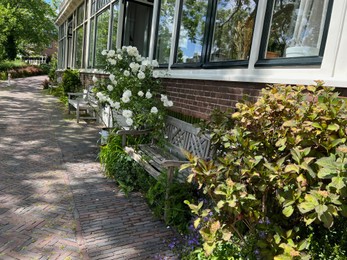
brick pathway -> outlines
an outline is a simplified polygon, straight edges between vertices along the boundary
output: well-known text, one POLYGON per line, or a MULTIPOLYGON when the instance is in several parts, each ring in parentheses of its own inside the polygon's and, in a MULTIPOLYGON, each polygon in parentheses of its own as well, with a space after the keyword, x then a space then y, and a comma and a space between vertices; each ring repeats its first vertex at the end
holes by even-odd
POLYGON ((161 221, 155 220, 140 194, 134 193, 127 199, 113 183, 102 176, 96 157, 98 152, 96 143, 100 126, 84 123, 76 124, 75 120, 64 120, 61 106, 55 98, 41 94, 41 84, 45 77, 41 76, 15 80, 13 86, 7 88, 6 83, 0 83, 0 259, 62 259, 66 260, 77 259, 154 259, 159 255, 168 259, 174 259, 163 240, 170 240, 174 235, 161 221))

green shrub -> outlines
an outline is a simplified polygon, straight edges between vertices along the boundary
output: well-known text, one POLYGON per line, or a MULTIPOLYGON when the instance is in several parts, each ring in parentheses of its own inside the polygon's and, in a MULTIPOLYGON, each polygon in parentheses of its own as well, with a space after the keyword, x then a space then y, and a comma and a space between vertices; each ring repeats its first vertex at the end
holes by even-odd
POLYGON ((50 71, 51 67, 49 64, 40 64, 39 66, 42 71, 43 74, 48 75, 50 71))
POLYGON ((80 80, 79 73, 77 70, 76 70, 69 69, 65 70, 62 76, 62 80, 61 85, 63 87, 65 95, 66 93, 66 96, 68 92, 80 92, 82 89, 82 84, 80 80))
POLYGON ((56 55, 54 55, 51 60, 50 63, 50 69, 48 73, 49 78, 52 83, 56 83, 57 81, 57 77, 56 73, 58 62, 57 64, 57 59, 56 55))
MULTIPOLYGON (((29 65, 25 63, 20 60, 10 61, 4 60, 6 61, 0 61, 0 72, 7 72, 9 70, 13 69, 20 68, 28 66, 29 65)), ((6 77, 7 79, 7 76, 6 77)))
POLYGON ((323 86, 322 82, 318 82, 317 86, 275 86, 263 89, 256 103, 237 103, 237 112, 222 118, 229 118, 232 122, 228 124, 212 124, 215 128, 211 130, 213 142, 217 148, 217 160, 207 161, 189 156, 190 164, 183 166, 192 168, 192 173, 189 177, 189 181, 196 182, 209 198, 209 203, 201 202, 197 204, 186 201, 192 212, 198 216, 194 224, 199 231, 204 242, 203 246, 206 258, 211 259, 220 245, 232 240, 233 246, 238 245, 243 259, 309 259, 313 256, 334 252, 336 259, 343 259, 346 249, 342 243, 331 249, 324 245, 318 246, 319 241, 330 241, 339 238, 328 231, 334 229, 334 222, 340 222, 346 227, 347 205, 347 151, 346 140, 347 113, 345 104, 331 88, 323 86), (327 234, 335 238, 323 238, 327 234))
MULTIPOLYGON (((120 188, 127 194, 132 191, 141 191, 145 196, 149 205, 157 217, 163 219, 164 214, 166 187, 167 187, 166 174, 164 173, 156 180, 151 176, 137 163, 126 154, 121 146, 121 136, 113 134, 111 134, 106 145, 101 147, 99 154, 99 158, 105 174, 109 178, 114 179, 120 188)), ((174 181, 169 189, 169 205, 167 215, 167 224, 174 227, 179 231, 183 233, 187 231, 187 227, 192 215, 189 210, 189 209, 184 203, 184 199, 190 199, 191 201, 195 201, 197 197, 192 186, 193 185, 179 183, 174 181)), ((137 138, 130 139, 131 144, 144 143, 142 138, 140 142, 137 138)))

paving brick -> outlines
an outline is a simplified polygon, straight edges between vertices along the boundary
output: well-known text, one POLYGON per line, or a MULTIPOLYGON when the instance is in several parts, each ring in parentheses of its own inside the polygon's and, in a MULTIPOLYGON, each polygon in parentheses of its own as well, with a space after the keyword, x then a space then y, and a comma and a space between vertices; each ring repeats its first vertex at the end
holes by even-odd
MULTIPOLYGON (((101 172, 100 165, 96 160, 98 148, 96 143, 101 126, 97 124, 76 123, 75 120, 65 120, 63 108, 56 98, 41 93, 41 84, 46 76, 14 79, 12 88, 3 88, 0 81, 0 236, 0 259, 17 260, 38 259, 43 260, 50 259, 101 259, 153 259, 157 255, 165 255, 171 259, 175 259, 163 241, 171 239, 174 235, 163 223, 155 219, 140 193, 134 193, 127 197, 118 189, 112 181, 106 179, 101 172)), ((197 95, 193 92, 188 95, 197 95)))

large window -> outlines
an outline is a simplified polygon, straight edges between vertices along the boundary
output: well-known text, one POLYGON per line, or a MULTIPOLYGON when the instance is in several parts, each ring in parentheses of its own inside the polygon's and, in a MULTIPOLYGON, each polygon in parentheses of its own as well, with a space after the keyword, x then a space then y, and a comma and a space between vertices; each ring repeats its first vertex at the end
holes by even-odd
POLYGON ((325 42, 330 17, 330 13, 333 1, 329 0, 272 0, 268 2, 267 17, 264 28, 262 43, 262 47, 260 51, 260 59, 264 59, 269 60, 259 64, 272 64, 281 63, 290 65, 291 64, 295 65, 305 63, 320 64, 324 52, 325 42))
POLYGON ((158 17, 157 30, 157 35, 155 55, 155 59, 161 64, 168 64, 170 55, 172 39, 173 25, 174 16, 175 12, 175 0, 160 1, 160 12, 158 17))
POLYGON ((175 55, 175 66, 181 67, 184 66, 196 66, 209 67, 238 65, 245 65, 248 63, 253 33, 254 23, 256 14, 257 0, 252 0, 183 0, 181 1, 177 45, 175 55))
POLYGON ((93 67, 94 59, 94 52, 95 34, 95 22, 93 17, 90 21, 90 28, 89 45, 89 49, 88 68, 89 68, 93 67))
POLYGON ((151 31, 152 11, 152 5, 145 4, 141 2, 136 2, 126 1, 126 8, 124 24, 123 33, 122 45, 129 46, 129 45, 137 47, 140 54, 145 57, 148 57, 149 52, 150 36, 151 31))
POLYGON ((76 38, 75 56, 75 63, 74 68, 82 68, 83 66, 83 44, 84 34, 83 25, 80 27, 75 31, 76 33, 75 40, 76 38))
POLYGON ((119 3, 117 2, 113 4, 113 8, 112 23, 112 29, 111 48, 115 50, 116 48, 117 50, 117 35, 118 25, 119 7, 119 3))
POLYGON ((209 61, 213 62, 239 60, 248 60, 251 46, 256 9, 256 5, 255 1, 239 1, 217 0, 217 10, 215 14, 211 45, 211 50, 209 54, 209 61))
POLYGON ((95 52, 95 62, 94 66, 97 67, 101 67, 105 65, 105 60, 102 54, 101 53, 102 51, 108 49, 108 35, 110 16, 110 9, 107 9, 97 16, 96 23, 96 31, 95 52))

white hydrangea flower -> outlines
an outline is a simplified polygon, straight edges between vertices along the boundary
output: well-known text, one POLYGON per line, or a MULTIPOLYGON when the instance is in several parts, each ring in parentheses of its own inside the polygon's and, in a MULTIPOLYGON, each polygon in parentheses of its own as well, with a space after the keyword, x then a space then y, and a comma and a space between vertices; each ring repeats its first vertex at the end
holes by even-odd
POLYGON ((152 66, 154 67, 158 67, 159 65, 158 61, 156 60, 152 60, 152 66))
POLYGON ((141 80, 145 78, 145 74, 141 71, 140 71, 137 76, 140 80, 141 80))
POLYGON ((108 85, 107 87, 108 91, 113 91, 113 89, 114 89, 112 85, 108 85))
POLYGON ((133 114, 131 110, 123 110, 122 115, 126 118, 131 118, 133 114))
POLYGON ((129 99, 132 95, 132 92, 129 90, 125 90, 122 96, 125 97, 129 97, 129 99))
POLYGON ((130 72, 127 70, 126 69, 123 73, 125 77, 126 75, 126 77, 130 76, 130 72))
POLYGON ((108 62, 112 65, 116 65, 117 64, 117 60, 113 59, 109 58, 111 59, 108 59, 108 62))
POLYGON ((145 65, 141 65, 140 68, 141 71, 145 71, 146 70, 146 66, 145 65))
POLYGON ((158 113, 158 109, 156 107, 152 107, 150 112, 156 114, 158 113))
POLYGON ((110 73, 109 78, 112 82, 115 81, 115 75, 111 74, 110 73))
POLYGON ((164 108, 165 107, 172 107, 173 106, 173 102, 169 100, 167 100, 163 101, 164 108))
POLYGON ((118 60, 122 60, 123 59, 121 54, 118 54, 117 56, 118 60))
POLYGON ((133 120, 131 118, 127 118, 126 120, 126 124, 129 126, 132 126, 133 124, 133 120))
POLYGON ((138 96, 143 97, 144 96, 144 92, 143 91, 139 91, 138 94, 138 96))
POLYGON ((135 57, 137 62, 141 62, 142 60, 142 59, 141 55, 138 55, 135 57))
POLYGON ((106 50, 104 50, 100 53, 104 56, 108 54, 108 51, 106 50))
POLYGON ((152 95, 149 90, 145 93, 147 94, 145 95, 147 99, 153 98, 152 97, 152 95))
POLYGON ((98 80, 99 79, 95 76, 93 76, 92 80, 95 84, 98 80))
POLYGON ((116 53, 115 52, 114 50, 110 50, 107 54, 108 57, 114 57, 116 53))
POLYGON ((147 59, 146 59, 142 61, 142 65, 147 66, 151 65, 151 62, 147 59))
POLYGON ((163 102, 168 101, 168 97, 166 95, 162 94, 161 95, 161 101, 163 102))
POLYGON ((131 68, 132 72, 136 73, 139 69, 140 67, 141 66, 137 63, 134 62, 130 63, 129 67, 131 68))
POLYGON ((130 102, 130 98, 128 96, 124 96, 120 99, 124 102, 122 103, 126 103, 130 102))
POLYGON ((126 46, 122 46, 122 49, 120 50, 126 51, 127 49, 127 47, 126 46))
POLYGON ((119 109, 120 107, 120 102, 112 102, 111 106, 116 109, 119 109))
POLYGON ((154 78, 158 78, 160 74, 159 71, 155 70, 154 72, 153 70, 153 76, 154 78))

